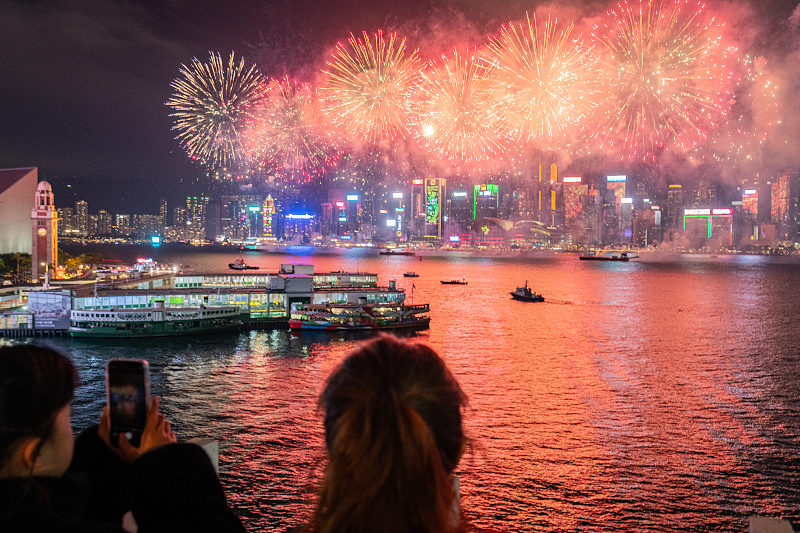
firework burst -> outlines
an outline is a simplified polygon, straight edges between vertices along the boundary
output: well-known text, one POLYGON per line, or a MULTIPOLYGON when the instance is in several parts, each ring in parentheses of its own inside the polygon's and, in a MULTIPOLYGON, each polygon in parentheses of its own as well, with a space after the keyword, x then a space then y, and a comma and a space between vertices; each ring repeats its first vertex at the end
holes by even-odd
POLYGON ((403 135, 407 126, 410 90, 419 76, 420 61, 415 50, 406 57, 405 38, 397 42, 395 33, 391 35, 387 44, 381 32, 376 33, 372 40, 365 31, 361 40, 352 35, 348 42, 349 48, 339 43, 333 55, 333 59, 327 62, 326 81, 320 92, 324 102, 326 113, 334 124, 342 128, 352 137, 373 143, 383 140, 390 140, 403 135))
POLYGON ((462 58, 455 51, 452 60, 442 55, 442 65, 431 64, 430 69, 424 72, 415 93, 414 135, 423 146, 440 157, 456 162, 486 161, 499 152, 497 126, 491 100, 492 88, 489 81, 491 66, 480 60, 475 53, 462 58))
POLYGON ((254 65, 247 69, 243 57, 237 65, 232 52, 226 64, 220 55, 212 52, 207 63, 203 63, 194 57, 190 66, 182 65, 180 71, 183 76, 170 83, 175 92, 166 104, 174 109, 175 122, 173 129, 179 132, 176 138, 191 158, 212 167, 228 166, 243 162, 244 152, 242 145, 241 132, 254 106, 263 97, 262 84, 263 78, 254 65))
POLYGON ((594 105, 595 97, 598 92, 598 79, 593 70, 596 60, 591 48, 584 45, 581 40, 570 38, 573 28, 571 24, 561 31, 557 31, 557 22, 548 18, 540 33, 536 18, 527 17, 527 26, 510 24, 502 29, 499 37, 491 38, 488 45, 487 61, 496 66, 497 113, 501 120, 504 134, 515 141, 527 142, 540 139, 549 139, 571 125, 577 124, 594 105))
POLYGON ((622 158, 654 159, 656 154, 669 144, 685 151, 707 136, 707 131, 725 114, 732 74, 726 66, 729 50, 721 44, 721 24, 704 16, 701 5, 679 0, 661 2, 642 0, 637 3, 624 2, 609 12, 614 22, 599 33, 599 41, 605 49, 604 63, 611 89, 604 107, 605 117, 601 119, 600 139, 603 144, 621 153, 622 158))
POLYGON ((280 80, 273 80, 267 88, 266 95, 249 123, 244 143, 251 158, 258 162, 260 166, 286 178, 296 181, 309 181, 312 176, 321 173, 334 153, 330 139, 320 124, 314 91, 306 84, 298 84, 285 78, 280 80))

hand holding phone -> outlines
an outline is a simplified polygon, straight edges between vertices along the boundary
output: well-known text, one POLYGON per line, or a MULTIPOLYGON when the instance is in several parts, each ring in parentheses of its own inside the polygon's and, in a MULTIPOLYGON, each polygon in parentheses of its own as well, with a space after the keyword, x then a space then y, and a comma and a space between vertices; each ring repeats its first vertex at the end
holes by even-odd
POLYGON ((106 378, 107 402, 110 419, 110 442, 112 446, 119 447, 119 436, 124 435, 133 447, 139 447, 146 423, 151 401, 150 396, 150 389, 149 366, 146 360, 124 359, 110 359, 106 365, 106 378))

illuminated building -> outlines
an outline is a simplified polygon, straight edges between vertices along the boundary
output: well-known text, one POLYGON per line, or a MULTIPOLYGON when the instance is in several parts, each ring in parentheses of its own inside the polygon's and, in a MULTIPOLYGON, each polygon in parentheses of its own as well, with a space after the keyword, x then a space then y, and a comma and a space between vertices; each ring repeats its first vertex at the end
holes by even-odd
POLYGON ((206 212, 208 201, 208 197, 187 197, 186 202, 186 209, 187 217, 186 222, 187 236, 189 240, 202 242, 206 240, 206 212))
POLYGON ((564 221, 564 225, 566 229, 581 228, 581 214, 582 206, 581 197, 588 194, 588 185, 582 183, 581 176, 563 177, 564 221))
POLYGON ((450 219, 462 229, 466 229, 472 220, 472 199, 469 195, 469 189, 466 187, 459 187, 450 194, 450 219))
POLYGON ((73 208, 57 208, 58 220, 58 234, 61 236, 71 235, 73 233, 74 223, 74 212, 73 208))
POLYGON ((55 207, 52 189, 49 183, 42 181, 37 186, 34 198, 34 205, 30 213, 32 235, 31 268, 31 281, 36 283, 47 274, 52 277, 57 266, 58 256, 57 236, 58 227, 57 213, 55 207))
POLYGON ((576 240, 577 243, 587 245, 599 244, 601 241, 601 226, 600 222, 601 206, 601 198, 598 193, 598 189, 592 188, 584 195, 580 196, 581 206, 580 218, 582 231, 576 240))
POLYGON ((333 234, 333 206, 330 202, 321 203, 320 231, 321 236, 329 236, 333 234))
POLYGON ((742 195, 742 204, 743 210, 748 211, 754 221, 758 221, 758 205, 759 197, 757 189, 752 188, 750 189, 744 189, 742 195))
POLYGON ((129 214, 117 214, 115 217, 116 234, 122 236, 129 236, 131 233, 131 218, 129 214))
POLYGON ((425 202, 424 179, 416 178, 412 180, 409 202, 404 209, 404 217, 408 225, 408 233, 416 237, 421 237, 424 232, 424 227, 426 214, 425 207, 425 202))
POLYGON ((332 218, 333 225, 331 233, 338 236, 347 233, 347 226, 346 195, 344 190, 340 189, 328 189, 328 203, 332 204, 333 213, 332 218))
POLYGON ((88 236, 95 237, 99 235, 98 222, 98 214, 90 214, 88 222, 88 236))
POLYGON ((180 206, 173 207, 173 225, 182 227, 186 225, 187 213, 186 209, 180 206))
POLYGON ((442 238, 443 214, 442 210, 443 199, 446 195, 446 179, 434 178, 436 179, 426 179, 424 184, 425 190, 425 237, 442 238))
POLYGON ((150 241, 152 236, 159 235, 161 227, 161 217, 157 215, 145 214, 133 214, 133 225, 132 232, 135 239, 138 240, 150 241))
POLYGON ((288 214, 285 216, 284 225, 285 238, 299 244, 307 245, 311 243, 315 225, 315 215, 307 214, 288 214))
POLYGON ((97 220, 97 231, 98 235, 110 236, 112 232, 112 217, 110 213, 102 209, 98 211, 97 220))
POLYGON ((498 214, 499 200, 499 189, 498 185, 492 184, 482 184, 474 186, 473 199, 473 221, 482 218, 496 218, 498 214))
POLYGON ((346 231, 356 231, 360 230, 361 218, 360 213, 361 215, 360 195, 353 193, 346 195, 346 218, 347 224, 346 231))
POLYGON ((388 208, 380 211, 381 217, 385 221, 381 230, 390 234, 388 240, 397 242, 405 240, 406 225, 403 220, 407 220, 406 215, 406 193, 399 191, 393 191, 391 200, 388 204, 388 208))
POLYGON ((705 206, 713 207, 717 206, 718 187, 715 185, 710 183, 706 180, 702 180, 691 188, 691 196, 689 204, 692 208, 697 208, 705 206))
POLYGON ((374 225, 374 214, 375 204, 374 195, 371 190, 363 191, 361 202, 359 215, 360 221, 362 228, 364 224, 374 225))
POLYGON ((657 241, 661 241, 662 237, 661 218, 661 211, 659 207, 653 205, 647 200, 645 200, 643 209, 636 211, 634 220, 633 233, 633 243, 643 247, 650 245, 657 241))
POLYGON ((168 224, 168 208, 167 199, 164 197, 160 197, 159 202, 159 215, 163 221, 161 223, 162 227, 166 227, 168 224))
POLYGON ((556 225, 556 211, 558 180, 558 172, 557 165, 554 160, 550 166, 549 179, 543 179, 542 164, 538 164, 538 177, 535 200, 536 208, 536 213, 535 217, 536 221, 552 226, 556 225))
POLYGON ((698 208, 696 209, 684 209, 684 221, 683 225, 685 234, 699 247, 708 245, 721 247, 733 245, 733 223, 732 218, 733 210, 729 208, 698 208))
POLYGON ((666 210, 665 212, 666 218, 666 228, 677 228, 681 222, 684 207, 683 202, 683 197, 682 186, 678 184, 671 184, 668 186, 666 210))
POLYGON ((616 199, 621 199, 626 197, 626 188, 627 176, 623 175, 608 175, 607 178, 607 189, 612 192, 616 199))
POLYGON ((89 229, 88 202, 81 200, 75 202, 75 228, 80 235, 87 236, 89 235, 89 229))
POLYGON ((263 237, 270 239, 276 238, 274 219, 276 212, 275 203, 271 195, 268 195, 264 202, 262 211, 263 223, 263 237))
POLYGON ((622 198, 620 200, 618 212, 618 220, 619 228, 618 233, 622 242, 631 242, 633 237, 633 198, 622 198))
POLYGON ((518 220, 534 220, 535 204, 531 190, 526 187, 518 187, 512 192, 514 217, 518 220))
POLYGON ((795 240, 798 233, 798 180, 800 176, 797 171, 785 170, 776 176, 771 185, 771 221, 776 227, 776 234, 780 240, 795 240))

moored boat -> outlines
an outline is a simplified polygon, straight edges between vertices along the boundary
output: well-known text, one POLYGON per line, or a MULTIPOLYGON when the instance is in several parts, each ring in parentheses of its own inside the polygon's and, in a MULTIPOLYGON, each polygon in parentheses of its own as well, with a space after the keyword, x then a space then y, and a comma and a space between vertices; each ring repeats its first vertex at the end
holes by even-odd
POLYGON ((354 304, 311 304, 293 303, 289 323, 290 329, 313 330, 377 330, 400 329, 424 329, 429 326, 430 316, 424 315, 430 311, 429 304, 408 305, 402 304, 385 304, 381 303, 369 304, 364 303, 354 304))
POLYGON ((84 309, 71 311, 69 332, 72 337, 104 337, 117 338, 165 336, 173 336, 238 330, 242 325, 239 306, 176 308, 159 306, 157 307, 130 309, 84 309))
POLYGON ((522 301, 535 302, 544 302, 544 297, 541 295, 532 291, 528 286, 527 281, 523 287, 517 287, 516 290, 510 293, 513 299, 522 301))

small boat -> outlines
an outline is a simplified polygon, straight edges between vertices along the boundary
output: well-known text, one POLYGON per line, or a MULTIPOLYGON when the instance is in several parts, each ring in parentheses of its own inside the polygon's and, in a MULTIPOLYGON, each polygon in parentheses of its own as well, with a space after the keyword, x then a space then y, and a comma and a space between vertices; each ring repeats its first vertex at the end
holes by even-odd
POLYGON ((613 252, 609 255, 581 255, 580 260, 612 261, 621 261, 626 262, 630 260, 630 258, 626 252, 621 252, 619 255, 613 252))
POLYGON ((384 251, 380 251, 380 255, 399 256, 415 256, 415 252, 411 251, 401 251, 388 250, 384 251))
POLYGON ((430 317, 426 315, 430 312, 429 304, 412 305, 372 303, 361 302, 357 304, 314 304, 292 303, 289 325, 292 330, 378 330, 401 329, 424 329, 429 327, 430 317))
POLYGON ((443 280, 439 282, 442 284, 453 285, 467 285, 465 278, 462 278, 462 280, 453 280, 447 281, 443 280))
POLYGON ((419 273, 418 275, 415 271, 409 271, 411 272, 406 272, 403 274, 405 278, 406 277, 419 277, 419 273))
POLYGON ((524 287, 517 287, 516 290, 510 293, 513 299, 522 301, 535 302, 543 302, 544 298, 543 296, 534 292, 529 288, 526 280, 524 287))
POLYGON ((229 263, 229 268, 235 270, 256 270, 260 267, 247 265, 242 258, 237 258, 234 263, 229 263))

